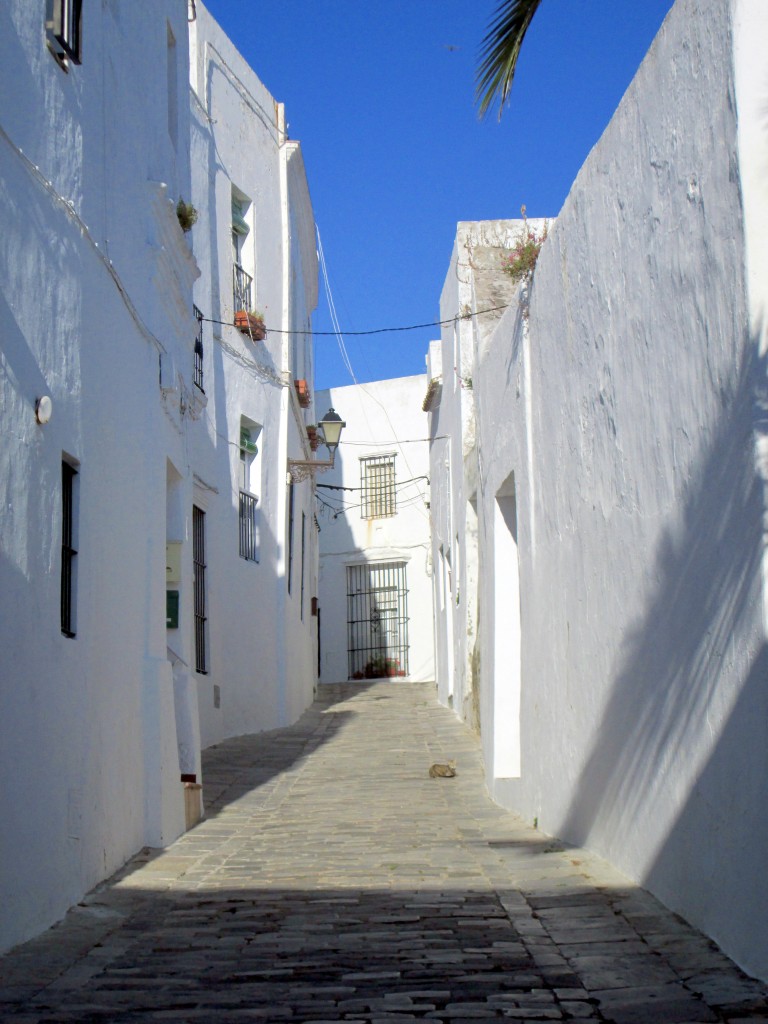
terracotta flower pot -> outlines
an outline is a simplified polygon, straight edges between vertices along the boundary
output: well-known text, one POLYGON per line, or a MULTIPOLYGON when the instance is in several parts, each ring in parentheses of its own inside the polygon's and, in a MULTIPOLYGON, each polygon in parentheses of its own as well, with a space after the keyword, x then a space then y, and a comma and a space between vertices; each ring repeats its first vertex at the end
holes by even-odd
POLYGON ((309 407, 311 403, 311 397, 308 386, 307 381, 303 379, 296 379, 294 383, 299 403, 304 408, 309 407))
POLYGON ((236 327, 244 334, 258 341, 264 340, 266 336, 266 328, 262 318, 245 310, 235 311, 234 323, 236 327))

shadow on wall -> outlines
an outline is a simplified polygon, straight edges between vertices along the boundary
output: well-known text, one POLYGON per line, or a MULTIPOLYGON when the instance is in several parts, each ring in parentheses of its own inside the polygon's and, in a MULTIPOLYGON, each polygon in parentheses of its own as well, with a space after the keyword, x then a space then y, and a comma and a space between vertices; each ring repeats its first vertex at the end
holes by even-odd
POLYGON ((765 361, 747 355, 730 400, 723 395, 723 419, 686 498, 680 538, 667 531, 656 552, 657 587, 645 615, 625 641, 622 663, 595 736, 595 746, 584 767, 560 835, 567 840, 588 846, 592 832, 602 832, 604 848, 631 848, 632 836, 646 828, 673 794, 681 760, 693 761, 711 741, 712 731, 728 721, 697 783, 680 797, 686 804, 667 837, 659 835, 660 848, 647 878, 654 891, 674 907, 685 891, 685 914, 717 936, 700 915, 691 916, 690 896, 699 886, 701 906, 714 899, 721 909, 747 882, 742 875, 754 854, 743 854, 744 844, 755 843, 755 829, 764 837, 753 849, 765 851, 764 785, 768 772, 766 749, 766 648, 762 644, 762 603, 763 507, 762 484, 755 471, 754 430, 765 435, 766 401, 754 393, 754 382, 765 380, 765 361))

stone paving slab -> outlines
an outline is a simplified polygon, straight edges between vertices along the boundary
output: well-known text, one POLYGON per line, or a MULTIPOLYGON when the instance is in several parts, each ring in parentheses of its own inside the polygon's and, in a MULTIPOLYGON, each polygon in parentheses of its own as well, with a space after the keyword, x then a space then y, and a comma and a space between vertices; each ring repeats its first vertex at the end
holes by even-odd
POLYGON ((435 701, 435 686, 381 683, 325 687, 313 707, 291 728, 225 742, 204 753, 206 819, 166 851, 144 850, 111 880, 95 890, 56 927, 0 959, 0 1021, 10 1024, 79 1024, 287 1022, 472 1022, 508 1020, 672 1024, 768 1022, 767 987, 745 976, 709 941, 601 860, 545 837, 491 802, 485 790, 478 739, 435 701), (459 774, 453 779, 429 779, 430 763, 456 759, 459 774))

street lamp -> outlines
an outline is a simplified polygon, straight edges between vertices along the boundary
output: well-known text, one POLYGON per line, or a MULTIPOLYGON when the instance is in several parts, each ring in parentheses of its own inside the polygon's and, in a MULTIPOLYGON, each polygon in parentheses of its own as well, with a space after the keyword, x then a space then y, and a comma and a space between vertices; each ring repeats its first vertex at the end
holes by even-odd
POLYGON ((347 425, 331 406, 323 419, 319 422, 318 426, 322 429, 324 442, 330 453, 332 464, 335 457, 335 453, 340 441, 341 430, 347 425))
POLYGON ((328 461, 314 460, 300 460, 288 459, 288 471, 293 481, 298 482, 315 473, 322 472, 334 466, 336 451, 340 442, 341 431, 347 425, 335 411, 332 406, 318 424, 318 428, 322 430, 322 439, 329 452, 330 456, 328 461))

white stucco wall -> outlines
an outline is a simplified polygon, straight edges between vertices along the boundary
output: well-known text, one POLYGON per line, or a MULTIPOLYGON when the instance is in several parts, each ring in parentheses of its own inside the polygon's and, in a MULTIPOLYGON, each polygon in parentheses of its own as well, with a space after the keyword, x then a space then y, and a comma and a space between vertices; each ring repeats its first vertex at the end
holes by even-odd
MULTIPOLYGON (((192 80, 203 91, 190 99, 187 0, 83 7, 83 63, 64 72, 45 47, 45 3, 16 0, 0 7, 0 88, 7 102, 0 131, 0 432, 0 642, 2 646, 0 745, 2 839, 0 861, 0 951, 39 932, 143 846, 165 846, 185 829, 183 773, 200 777, 200 743, 288 723, 312 700, 316 658, 315 625, 288 597, 285 576, 287 459, 310 454, 293 378, 312 379, 310 320, 318 292, 312 209, 298 143, 285 141, 280 108, 198 2, 191 26, 192 80), (232 326, 231 188, 233 183, 253 195, 251 268, 270 332, 264 344, 247 341, 232 326), (259 424, 260 561, 245 562, 238 550, 240 416, 259 424), (76 637, 61 633, 62 457, 76 462, 76 637), (206 511, 208 675, 196 673, 193 621, 192 503, 206 511), (204 394, 194 383, 193 284, 195 302, 211 321, 204 325, 204 394), (193 231, 183 235, 174 210, 178 197, 194 201, 199 217, 193 231), (166 629, 166 589, 180 591, 179 629, 166 629), (180 544, 180 579, 167 583, 168 541, 180 544), (35 421, 35 402, 44 393, 53 399, 53 418, 44 426, 35 421)), ((307 586, 316 594, 317 534, 307 531, 307 586)), ((311 486, 298 494, 297 507, 312 521, 311 486)))
POLYGON ((481 726, 492 794, 546 831, 600 852, 711 936, 748 971, 768 977, 764 861, 768 830, 764 806, 768 710, 764 613, 764 481, 760 471, 763 439, 766 182, 765 102, 768 11, 752 0, 678 0, 603 137, 585 162, 542 252, 531 290, 529 320, 514 306, 506 313, 474 371, 479 467, 481 726), (519 616, 505 582, 519 574, 519 616), (499 631, 512 628, 519 644, 500 642, 499 631))
MULTIPOLYGON (((318 512, 320 529, 321 684, 345 681, 349 675, 347 621, 347 566, 387 562, 406 563, 409 665, 407 681, 434 680, 433 614, 428 510, 427 506, 429 462, 425 417, 421 407, 427 387, 427 377, 420 375, 321 391, 315 397, 320 419, 332 405, 346 423, 334 468, 317 477, 317 484, 346 490, 318 489, 318 512), (363 520, 361 516, 361 458, 369 456, 391 454, 395 457, 397 515, 363 520), (336 516, 327 506, 346 507, 346 511, 336 516)), ((317 455, 327 457, 325 447, 317 455)))
MULTIPOLYGON (((512 247, 526 226, 522 220, 497 220, 474 223, 460 221, 440 301, 441 339, 430 344, 426 371, 435 389, 427 402, 429 418, 433 579, 435 608, 439 609, 435 625, 438 692, 442 702, 452 707, 474 728, 479 722, 479 691, 476 684, 483 653, 477 642, 479 625, 477 595, 478 574, 477 519, 478 464, 475 443, 475 397, 473 376, 479 352, 483 352, 507 305, 515 299, 516 287, 508 276, 499 272, 503 254, 512 247)), ((530 219, 527 227, 539 235, 545 228, 545 220, 530 219)))
MULTIPOLYGON (((184 2, 136 3, 116 14, 106 7, 83 6, 83 64, 64 73, 45 48, 45 3, 14 0, 0 8, 0 89, 6 99, 0 136, 0 424, 4 441, 0 449, 0 624, 2 716, 0 723, 2 850, 0 865, 0 950, 27 938, 49 924, 142 845, 162 845, 184 828, 172 675, 166 652, 164 593, 166 460, 184 463, 183 432, 190 381, 185 375, 195 263, 173 212, 173 199, 190 188, 186 120, 180 117, 175 147, 169 133, 167 52, 168 26, 184 43, 187 13, 184 2), (76 460, 76 637, 64 637, 60 627, 62 515, 61 458, 76 460), (45 393, 53 399, 53 417, 44 427, 35 421, 35 400, 45 393)), ((183 44, 175 67, 181 96, 187 71, 183 44)))
MULTIPOLYGON (((306 414, 298 405, 293 378, 312 379, 310 318, 317 301, 317 261, 314 245, 314 221, 299 144, 286 139, 281 108, 202 4, 197 5, 197 18, 190 26, 191 45, 193 198, 201 217, 192 234, 202 273, 195 291, 195 303, 213 323, 204 323, 206 407, 194 439, 193 459, 199 499, 205 502, 209 529, 209 598, 210 656, 207 674, 195 673, 199 697, 203 748, 228 736, 278 727, 295 719, 312 700, 315 671, 314 625, 287 591, 285 559, 287 519, 287 457, 305 458, 303 437, 306 414), (252 341, 233 326, 232 190, 249 200, 245 217, 251 230, 242 242, 241 262, 252 278, 252 305, 264 314, 268 330, 265 341, 252 341), (258 497, 258 562, 239 557, 238 528, 241 416, 247 420, 259 450, 252 467, 251 491, 258 497)), ((311 485, 295 490, 295 515, 312 516, 311 485)), ((316 566, 315 533, 307 531, 306 563, 316 566)))

